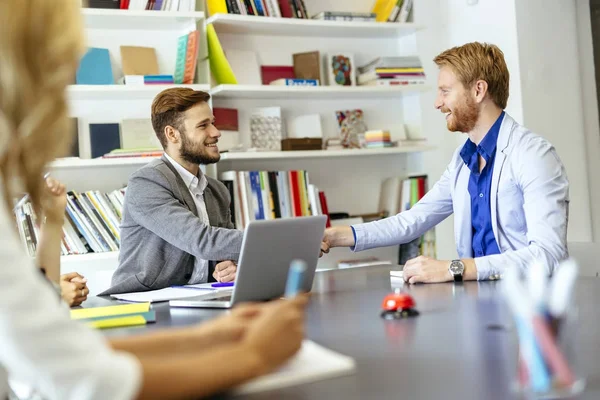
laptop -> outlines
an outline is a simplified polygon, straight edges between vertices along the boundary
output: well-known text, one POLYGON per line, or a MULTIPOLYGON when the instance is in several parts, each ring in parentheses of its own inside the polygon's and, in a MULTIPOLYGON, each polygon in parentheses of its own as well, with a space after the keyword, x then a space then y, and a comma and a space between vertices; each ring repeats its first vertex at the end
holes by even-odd
POLYGON ((307 292, 311 290, 319 256, 321 243, 325 228, 327 216, 316 216, 269 220, 262 220, 250 222, 244 233, 235 283, 232 291, 218 292, 187 299, 171 300, 169 305, 175 307, 218 308, 231 308, 237 303, 253 301, 265 301, 280 297, 284 294, 289 267, 292 260, 299 259, 306 262, 307 268, 304 280, 301 285, 302 291, 307 292))

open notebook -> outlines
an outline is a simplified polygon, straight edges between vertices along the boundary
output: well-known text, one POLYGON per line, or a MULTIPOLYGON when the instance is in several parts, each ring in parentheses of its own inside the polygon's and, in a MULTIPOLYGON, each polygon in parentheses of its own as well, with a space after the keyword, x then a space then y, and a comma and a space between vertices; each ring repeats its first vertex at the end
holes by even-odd
POLYGON ((301 348, 297 354, 287 363, 278 370, 270 374, 255 379, 245 384, 240 386, 233 391, 234 394, 247 394, 282 388, 340 376, 353 374, 356 369, 354 359, 328 349, 309 340, 304 340, 301 348))

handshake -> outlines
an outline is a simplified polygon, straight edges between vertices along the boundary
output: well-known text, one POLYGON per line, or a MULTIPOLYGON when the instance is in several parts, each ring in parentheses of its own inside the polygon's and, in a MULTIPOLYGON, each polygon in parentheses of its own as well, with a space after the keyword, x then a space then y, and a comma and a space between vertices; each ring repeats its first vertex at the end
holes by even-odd
POLYGON ((321 245, 319 258, 320 257, 329 252, 329 250, 334 247, 351 247, 355 245, 355 240, 353 230, 351 226, 337 226, 335 227, 327 228, 324 233, 321 245))

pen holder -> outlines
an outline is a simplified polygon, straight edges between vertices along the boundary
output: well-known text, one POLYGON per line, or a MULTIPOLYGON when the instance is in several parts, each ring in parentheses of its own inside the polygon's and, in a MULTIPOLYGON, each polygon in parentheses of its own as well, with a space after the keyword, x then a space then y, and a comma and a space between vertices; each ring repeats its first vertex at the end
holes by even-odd
POLYGON ((577 358, 578 350, 577 342, 578 320, 577 310, 572 310, 561 320, 555 320, 538 316, 529 322, 516 320, 518 335, 518 349, 517 364, 514 389, 527 399, 562 399, 571 398, 583 392, 585 388, 585 381, 577 358))

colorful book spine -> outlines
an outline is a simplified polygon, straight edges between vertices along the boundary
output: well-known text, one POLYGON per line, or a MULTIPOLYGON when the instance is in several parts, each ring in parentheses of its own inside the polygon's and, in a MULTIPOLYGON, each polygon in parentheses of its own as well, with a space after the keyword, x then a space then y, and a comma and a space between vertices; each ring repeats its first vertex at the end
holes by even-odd
POLYGON ((188 42, 188 35, 185 35, 178 38, 177 50, 176 61, 176 65, 174 75, 174 81, 178 84, 182 84, 184 80, 185 67, 188 42))
POLYGON ((199 31, 195 30, 188 35, 188 39, 187 46, 185 66, 183 84, 193 84, 194 80, 195 73, 198 53, 199 37, 199 31))

